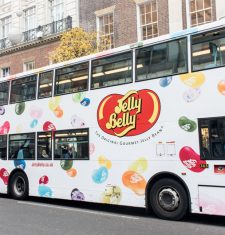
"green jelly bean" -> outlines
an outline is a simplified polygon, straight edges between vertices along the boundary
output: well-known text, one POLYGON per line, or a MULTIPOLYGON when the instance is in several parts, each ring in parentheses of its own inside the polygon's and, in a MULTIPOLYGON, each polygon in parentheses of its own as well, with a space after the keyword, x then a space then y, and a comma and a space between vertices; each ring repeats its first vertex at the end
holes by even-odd
POLYGON ((181 128, 186 131, 188 132, 192 132, 196 130, 197 126, 196 122, 191 120, 184 116, 183 116, 179 118, 178 123, 180 127, 181 128))
POLYGON ((23 102, 21 103, 17 103, 15 106, 15 113, 18 115, 20 115, 24 112, 25 108, 25 103, 23 102))

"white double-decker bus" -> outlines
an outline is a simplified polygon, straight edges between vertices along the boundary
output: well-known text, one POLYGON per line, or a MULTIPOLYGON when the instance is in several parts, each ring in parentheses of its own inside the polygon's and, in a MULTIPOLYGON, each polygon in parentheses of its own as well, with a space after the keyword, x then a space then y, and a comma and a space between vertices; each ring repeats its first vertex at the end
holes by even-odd
POLYGON ((225 215, 225 44, 225 34, 224 21, 220 21, 135 44, 114 49, 101 53, 1 79, 0 90, 0 193, 9 193, 14 199, 23 199, 28 195, 35 196, 141 207, 149 208, 160 218, 180 220, 187 212, 218 215, 225 215))

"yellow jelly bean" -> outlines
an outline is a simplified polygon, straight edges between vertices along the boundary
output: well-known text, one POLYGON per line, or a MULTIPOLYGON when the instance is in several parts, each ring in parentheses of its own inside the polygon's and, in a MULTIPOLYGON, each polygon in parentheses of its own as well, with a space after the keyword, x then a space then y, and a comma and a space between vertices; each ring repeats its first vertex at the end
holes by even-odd
POLYGON ((99 156, 98 161, 100 166, 104 166, 108 169, 110 169, 112 166, 112 164, 110 160, 109 160, 104 156, 99 156))
POLYGON ((140 158, 130 165, 128 169, 132 171, 140 173, 140 174, 146 171, 148 167, 148 163, 147 159, 146 159, 143 157, 140 158))
POLYGON ((180 75, 180 78, 183 83, 188 86, 194 88, 198 88, 205 82, 205 78, 204 73, 200 72, 197 72, 193 73, 189 73, 180 75))
POLYGON ((51 98, 50 102, 49 100, 49 105, 48 105, 50 110, 54 111, 59 105, 60 101, 60 97, 58 96, 56 97, 51 98))

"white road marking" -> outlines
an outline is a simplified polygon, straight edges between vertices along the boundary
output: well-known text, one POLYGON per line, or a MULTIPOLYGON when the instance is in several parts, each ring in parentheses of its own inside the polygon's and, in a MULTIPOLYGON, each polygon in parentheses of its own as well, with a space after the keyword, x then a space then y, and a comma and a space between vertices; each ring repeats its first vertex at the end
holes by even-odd
POLYGON ((78 212, 82 213, 93 214, 97 215, 113 217, 129 219, 137 220, 140 218, 136 217, 126 216, 122 215, 107 213, 98 212, 82 209, 78 209, 65 207, 49 205, 44 204, 36 203, 29 202, 17 201, 17 203, 26 205, 35 206, 50 208, 54 209, 58 209, 70 211, 78 212))

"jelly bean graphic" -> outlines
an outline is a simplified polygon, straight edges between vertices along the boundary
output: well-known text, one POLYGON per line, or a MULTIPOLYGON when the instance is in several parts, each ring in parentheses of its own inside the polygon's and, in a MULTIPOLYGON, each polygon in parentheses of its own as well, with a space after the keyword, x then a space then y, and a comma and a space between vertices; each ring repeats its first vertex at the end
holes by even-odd
POLYGON ((25 110, 25 103, 23 102, 21 103, 17 103, 15 106, 15 112, 17 115, 21 115, 25 110))
POLYGON ((45 176, 40 177, 39 182, 39 184, 46 184, 50 181, 49 180, 48 176, 44 175, 45 176))
POLYGON ((49 104, 50 105, 48 105, 50 110, 53 111, 59 106, 61 98, 60 100, 60 96, 56 96, 58 97, 54 97, 50 99, 49 104))
POLYGON ((189 102, 193 102, 194 101, 200 96, 201 92, 199 88, 193 89, 192 88, 184 92, 183 97, 184 100, 189 103, 189 102))
POLYGON ((204 160, 200 160, 200 155, 195 152, 191 147, 185 146, 180 150, 179 155, 180 159, 183 165, 188 169, 193 172, 199 173, 206 169, 199 166, 202 164, 206 164, 208 163, 204 160))
POLYGON ((37 126, 38 122, 39 121, 35 119, 30 123, 30 127, 33 128, 37 126))
POLYGON ((46 131, 55 131, 56 129, 55 125, 51 122, 50 121, 46 121, 43 125, 43 130, 46 131))
POLYGON ((14 166, 17 168, 19 168, 24 170, 26 167, 26 162, 23 160, 16 159, 15 161, 14 159, 14 166))
POLYGON ((108 169, 110 169, 112 166, 112 164, 110 160, 109 160, 104 156, 99 156, 98 161, 100 166, 103 166, 107 168, 108 169))
POLYGON ((6 123, 5 121, 1 127, 0 125, 0 135, 8 134, 10 129, 10 124, 7 120, 6 123))
POLYGON ((219 82, 217 86, 217 87, 219 91, 222 95, 225 95, 225 80, 223 80, 219 82))
POLYGON ((189 119, 185 116, 183 116, 179 118, 178 123, 180 127, 181 128, 186 131, 188 132, 192 132, 196 130, 197 126, 196 122, 193 121, 189 119))
POLYGON ((7 170, 5 168, 1 168, 0 171, 0 177, 3 181, 3 182, 6 186, 8 183, 9 174, 7 170))
POLYGON ((128 171, 123 174, 122 179, 123 184, 130 189, 136 194, 140 196, 145 194, 146 182, 145 178, 141 175, 138 173, 134 171, 128 171))
POLYGON ((4 115, 5 113, 5 108, 2 106, 0 106, 0 115, 4 115))
POLYGON ((111 185, 107 185, 104 192, 103 193, 102 198, 102 202, 108 204, 117 204, 117 206, 120 202, 122 197, 122 193, 120 187, 111 185))
POLYGON ((85 122, 80 118, 76 115, 73 115, 71 118, 71 123, 72 127, 77 128, 84 127, 85 126, 85 122))
POLYGON ((47 197, 48 198, 52 197, 52 195, 53 193, 51 188, 45 185, 41 185, 43 184, 39 185, 38 190, 39 196, 43 197, 47 197))
POLYGON ((102 183, 106 181, 108 177, 108 169, 105 167, 101 167, 97 170, 94 170, 93 175, 92 173, 92 178, 94 182, 98 184, 102 183))
POLYGON ((79 103, 83 106, 89 106, 90 102, 90 99, 89 98, 85 98, 79 103))
POLYGON ((57 108, 53 110, 53 112, 57 118, 61 118, 62 117, 64 112, 63 111, 60 107, 61 106, 57 106, 57 108))
POLYGON ((146 171, 148 166, 148 162, 146 158, 142 157, 140 158, 130 165, 128 169, 132 171, 137 172, 140 174, 145 172, 146 171))
POLYGON ((73 99, 74 103, 78 103, 85 98, 85 94, 87 93, 83 92, 78 92, 80 93, 75 93, 72 97, 72 101, 73 99))
POLYGON ((164 77, 159 80, 159 83, 161 87, 167 87, 169 84, 170 86, 170 84, 172 81, 172 77, 170 76, 168 77, 164 77))
POLYGON ((83 193, 79 191, 80 190, 76 188, 72 190, 71 195, 71 199, 77 201, 84 201, 85 199, 84 194, 83 193))
POLYGON ((95 151, 95 145, 92 143, 90 143, 89 146, 89 154, 92 155, 95 151))
POLYGON ((41 108, 37 107, 32 107, 30 110, 30 115, 32 118, 37 120, 40 119, 43 114, 43 110, 41 108))
POLYGON ((66 171, 67 171, 72 168, 73 164, 73 160, 61 160, 60 163, 61 168, 66 171))
POLYGON ((72 169, 67 170, 67 174, 71 177, 75 177, 77 174, 77 172, 75 168, 70 168, 72 169))
POLYGON ((189 73, 180 75, 180 78, 183 83, 188 86, 195 89, 196 88, 200 88, 198 87, 202 86, 205 81, 205 78, 204 73, 200 72, 195 72, 193 73, 189 73))

